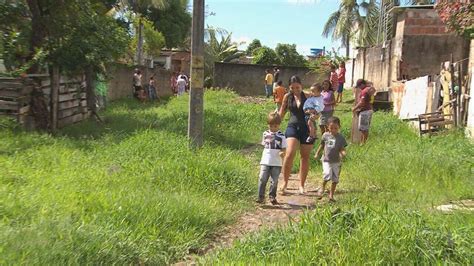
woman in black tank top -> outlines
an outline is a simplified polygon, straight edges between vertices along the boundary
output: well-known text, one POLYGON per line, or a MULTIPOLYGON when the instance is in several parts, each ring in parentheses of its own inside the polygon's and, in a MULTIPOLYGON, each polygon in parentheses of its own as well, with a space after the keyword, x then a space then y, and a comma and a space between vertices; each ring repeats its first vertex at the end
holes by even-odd
POLYGON ((300 148, 301 159, 299 172, 300 182, 299 192, 304 195, 304 187, 309 168, 310 153, 313 147, 314 142, 306 142, 309 135, 309 130, 305 121, 305 115, 303 109, 304 102, 306 101, 307 97, 302 88, 301 80, 296 76, 292 76, 290 79, 290 92, 286 94, 279 112, 282 120, 288 110, 290 113, 290 119, 285 134, 287 141, 287 148, 283 164, 282 171, 284 178, 284 182, 281 191, 285 193, 287 186, 296 151, 300 148))

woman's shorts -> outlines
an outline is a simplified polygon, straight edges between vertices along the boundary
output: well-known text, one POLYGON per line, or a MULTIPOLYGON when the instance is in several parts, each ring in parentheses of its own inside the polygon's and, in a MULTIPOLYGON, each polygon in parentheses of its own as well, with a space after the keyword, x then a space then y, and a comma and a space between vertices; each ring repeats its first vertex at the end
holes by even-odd
POLYGON ((372 117, 373 110, 367 110, 359 113, 358 125, 359 131, 369 131, 370 126, 372 117))
POLYGON ((321 114, 319 122, 320 127, 321 126, 326 126, 329 118, 333 116, 334 111, 322 111, 321 114))
POLYGON ((309 137, 309 129, 306 124, 288 124, 285 134, 286 139, 291 138, 295 138, 299 140, 300 144, 314 144, 315 140, 311 141, 312 142, 307 142, 307 138, 309 137))
POLYGON ((344 84, 343 83, 339 83, 337 91, 338 93, 342 93, 344 89, 344 84))

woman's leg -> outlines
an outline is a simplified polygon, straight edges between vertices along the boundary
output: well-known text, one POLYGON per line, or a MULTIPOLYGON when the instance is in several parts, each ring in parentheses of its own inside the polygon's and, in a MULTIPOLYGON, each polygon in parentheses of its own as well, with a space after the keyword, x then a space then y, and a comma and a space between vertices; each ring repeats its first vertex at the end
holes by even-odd
POLYGON ((300 150, 301 159, 299 175, 300 179, 300 187, 304 188, 309 169, 309 164, 311 149, 312 151, 313 145, 311 144, 305 144, 301 145, 300 150))
POLYGON ((283 186, 281 188, 286 189, 293 164, 294 158, 299 145, 299 140, 295 138, 292 137, 287 139, 287 147, 285 157, 283 163, 282 171, 284 179, 283 186))

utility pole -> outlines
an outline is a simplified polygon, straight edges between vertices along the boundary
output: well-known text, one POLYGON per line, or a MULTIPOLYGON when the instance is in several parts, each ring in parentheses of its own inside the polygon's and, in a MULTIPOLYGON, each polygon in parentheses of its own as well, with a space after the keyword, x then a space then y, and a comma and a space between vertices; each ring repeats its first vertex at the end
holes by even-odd
POLYGON ((189 109, 188 132, 189 144, 190 148, 200 148, 203 144, 204 112, 203 103, 204 71, 204 4, 205 0, 193 0, 192 32, 191 68, 190 96, 189 101, 189 109))

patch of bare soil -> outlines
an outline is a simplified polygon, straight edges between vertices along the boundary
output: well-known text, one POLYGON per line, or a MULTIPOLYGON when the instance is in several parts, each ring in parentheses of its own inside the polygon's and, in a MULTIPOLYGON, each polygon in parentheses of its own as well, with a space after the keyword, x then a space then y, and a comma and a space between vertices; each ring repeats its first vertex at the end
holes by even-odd
POLYGON ((437 210, 444 212, 463 211, 474 211, 474 200, 468 199, 467 200, 453 201, 448 204, 441 205, 436 207, 437 210))
POLYGON ((261 104, 266 103, 270 100, 267 98, 251 96, 240 96, 242 97, 238 97, 235 101, 239 103, 246 103, 261 104))
MULTIPOLYGON (((210 253, 218 249, 230 247, 235 240, 243 238, 248 235, 263 229, 279 227, 280 226, 286 226, 290 220, 298 221, 298 217, 306 210, 314 209, 318 201, 316 196, 317 192, 317 187, 307 181, 305 188, 306 192, 302 195, 298 193, 299 183, 298 175, 291 175, 288 186, 288 192, 284 194, 277 194, 278 205, 272 205, 268 203, 260 205, 256 205, 255 209, 240 216, 236 222, 226 227, 220 232, 216 234, 211 244, 206 249, 197 251, 197 254, 185 258, 185 261, 174 264, 177 265, 195 265, 196 257, 210 253)), ((283 183, 283 177, 280 176, 279 184, 283 183)), ((320 203, 325 202, 323 199, 320 203)))

